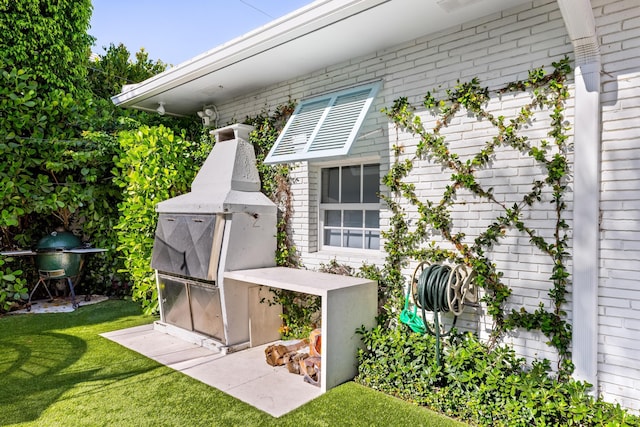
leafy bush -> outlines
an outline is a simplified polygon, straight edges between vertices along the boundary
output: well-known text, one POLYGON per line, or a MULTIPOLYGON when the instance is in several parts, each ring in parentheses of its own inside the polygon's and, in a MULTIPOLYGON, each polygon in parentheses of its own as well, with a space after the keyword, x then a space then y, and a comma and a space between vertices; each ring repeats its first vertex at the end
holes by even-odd
POLYGON ((362 331, 365 349, 359 351, 359 372, 356 380, 366 386, 416 403, 428 395, 428 390, 437 385, 441 376, 441 369, 435 362, 435 341, 433 337, 407 333, 401 328, 394 328, 388 329, 379 325, 369 332, 362 331))
POLYGON ((619 406, 595 399, 588 394, 590 384, 573 380, 562 382, 550 375, 550 366, 547 360, 534 362, 531 368, 526 369, 524 359, 518 358, 513 350, 507 347, 490 348, 470 334, 453 336, 446 342, 442 369, 435 361, 435 339, 428 335, 415 334, 402 324, 394 328, 377 327, 369 331, 361 331, 365 348, 359 352, 359 371, 356 381, 371 388, 417 403, 456 418, 485 426, 639 426, 640 419, 626 412, 619 406))
POLYGON ((281 314, 282 324, 280 328, 280 333, 283 339, 308 338, 310 334, 320 323, 320 318, 321 298, 317 296, 308 294, 285 290, 272 289, 273 299, 269 303, 274 303, 282 305, 283 309, 283 313, 281 314))
MULTIPOLYGON (((45 234, 59 226, 84 234, 82 240, 91 240, 94 232, 100 232, 93 219, 98 217, 100 226, 108 226, 109 208, 114 205, 111 199, 116 196, 111 190, 110 175, 113 153, 110 146, 94 140, 77 138, 85 120, 81 116, 90 112, 89 103, 73 97, 60 89, 53 89, 45 83, 38 83, 38 76, 31 70, 15 66, 0 60, 0 157, 4 159, 0 164, 0 246, 4 249, 27 249, 45 234), (80 221, 84 222, 82 231, 74 229, 80 221)), ((13 287, 20 286, 17 280, 11 283, 11 291, 5 286, 0 286, 0 297, 5 303, 0 306, 1 311, 11 306, 10 301, 20 302, 13 287)), ((21 280, 35 281, 35 272, 32 263, 24 259, 14 261, 21 264, 21 280)), ((0 275, 7 277, 16 275, 4 266, 0 268, 0 275)))
MULTIPOLYGON (((137 129, 141 124, 161 124, 188 131, 191 139, 197 140, 203 127, 190 117, 182 119, 116 107, 110 99, 124 84, 142 81, 164 70, 167 66, 160 61, 151 61, 144 50, 137 51, 134 62, 124 45, 110 45, 105 54, 89 61, 89 53, 93 38, 87 34, 91 12, 91 0, 13 0, 0 2, 0 84, 0 161, 0 249, 27 249, 41 237, 59 226, 63 226, 94 246, 109 249, 105 254, 87 257, 82 276, 78 282, 86 291, 122 295, 129 291, 129 282, 117 244, 116 227, 119 215, 118 207, 122 200, 120 189, 113 181, 114 174, 119 174, 113 160, 122 157, 116 136, 119 131, 137 129)), ((25 282, 33 283, 37 277, 33 263, 22 258, 0 266, 0 312, 21 302, 25 282)))
POLYGON ((93 39, 87 32, 90 26, 92 7, 90 0, 13 0, 0 2, 0 56, 11 60, 23 68, 28 68, 34 71, 37 76, 37 81, 74 94, 86 87, 87 63, 93 39))
POLYGON ((117 172, 116 182, 122 189, 122 201, 118 206, 120 217, 116 229, 118 233, 118 250, 123 254, 125 270, 132 278, 132 296, 134 300, 140 301, 146 312, 156 311, 157 305, 157 293, 153 271, 150 266, 155 229, 158 216, 155 209, 157 203, 187 192, 193 179, 211 147, 206 143, 191 142, 180 136, 176 136, 172 130, 161 125, 156 127, 142 126, 136 130, 122 132, 119 136, 121 156, 116 162, 117 172))
POLYGON ((0 258, 0 309, 8 311, 13 304, 13 301, 27 299, 28 297, 28 290, 26 286, 26 280, 20 276, 23 274, 22 270, 13 270, 6 264, 11 262, 12 258, 4 259, 0 258))
MULTIPOLYGON (((72 199, 78 194, 69 187, 78 184, 86 174, 81 174, 82 168, 78 167, 82 160, 74 157, 75 151, 68 140, 73 137, 73 128, 79 124, 78 119, 81 103, 62 90, 49 88, 36 82, 37 76, 30 71, 5 63, 0 60, 0 156, 6 160, 0 163, 0 187, 3 239, 9 239, 8 227, 17 226, 24 215, 37 214, 47 215, 57 214, 60 219, 78 206, 79 201, 72 199)), ((31 236, 17 239, 17 244, 27 245, 31 236)))

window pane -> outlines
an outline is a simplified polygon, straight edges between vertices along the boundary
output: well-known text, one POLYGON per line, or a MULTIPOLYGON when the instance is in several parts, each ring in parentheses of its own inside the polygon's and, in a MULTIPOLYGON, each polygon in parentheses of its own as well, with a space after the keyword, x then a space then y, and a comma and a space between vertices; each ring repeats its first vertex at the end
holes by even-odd
POLYGON ((344 235, 344 247, 355 248, 363 248, 363 236, 362 231, 349 230, 345 230, 344 235))
POLYGON ((325 211, 325 226, 335 226, 340 227, 341 225, 341 211, 337 210, 329 210, 325 211))
POLYGON ((367 231, 365 234, 366 238, 365 243, 365 248, 368 249, 379 249, 380 245, 380 236, 379 232, 367 231))
POLYGON ((328 168, 322 169, 321 178, 322 191, 321 198, 322 203, 339 203, 339 168, 335 167, 336 168, 328 168))
POLYGON ((336 246, 341 247, 340 230, 338 229, 325 229, 324 234, 324 245, 331 246, 336 246))
POLYGON ((321 169, 321 207, 323 218, 323 244, 327 246, 380 250, 380 213, 379 209, 364 210, 362 203, 374 203, 378 204, 380 200, 377 195, 379 188, 379 165, 375 164, 326 168, 321 169), (332 209, 327 209, 329 203, 339 205, 332 209), (348 205, 349 209, 344 209, 348 205))
POLYGON ((342 196, 341 203, 361 203, 360 194, 360 175, 361 167, 359 166, 342 167, 342 196))
POLYGON ((368 228, 379 228, 379 211, 377 210, 368 210, 366 211, 365 212, 365 227, 368 228))
POLYGON ((379 191, 379 184, 380 180, 379 171, 379 164, 372 164, 370 165, 364 165, 363 170, 363 203, 374 203, 379 201, 379 198, 377 194, 379 191))
POLYGON ((344 210, 344 227, 355 227, 362 228, 363 224, 363 219, 362 210, 344 210))

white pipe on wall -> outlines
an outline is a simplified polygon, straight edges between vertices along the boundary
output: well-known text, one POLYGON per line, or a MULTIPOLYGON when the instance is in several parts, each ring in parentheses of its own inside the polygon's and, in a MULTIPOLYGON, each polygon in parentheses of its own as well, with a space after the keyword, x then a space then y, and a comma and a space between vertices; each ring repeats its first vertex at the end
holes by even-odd
POLYGON ((572 359, 575 366, 574 377, 590 383, 594 386, 592 392, 597 395, 598 385, 598 309, 599 243, 600 165, 601 139, 600 90, 600 79, 601 63, 594 16, 589 0, 557 0, 575 52, 575 103, 574 134, 573 273, 572 277, 573 323, 572 359))

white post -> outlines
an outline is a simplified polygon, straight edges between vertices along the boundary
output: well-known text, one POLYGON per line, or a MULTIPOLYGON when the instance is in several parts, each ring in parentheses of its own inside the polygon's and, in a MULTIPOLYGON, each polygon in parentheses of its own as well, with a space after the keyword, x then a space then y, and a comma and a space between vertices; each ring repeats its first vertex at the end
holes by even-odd
POLYGON ((589 382, 594 385, 593 393, 597 392, 598 317, 599 223, 600 179, 600 132, 599 87, 600 83, 599 64, 580 65, 576 70, 575 121, 574 201, 573 252, 573 344, 572 357, 575 367, 574 375, 577 379, 589 382))
POLYGON ((590 0, 557 0, 574 49, 576 66, 575 75, 574 159, 573 252, 573 273, 572 280, 573 322, 572 359, 575 366, 574 377, 593 384, 592 394, 597 394, 598 386, 598 296, 599 274, 599 234, 600 171, 601 134, 600 93, 600 54, 595 22, 590 0))

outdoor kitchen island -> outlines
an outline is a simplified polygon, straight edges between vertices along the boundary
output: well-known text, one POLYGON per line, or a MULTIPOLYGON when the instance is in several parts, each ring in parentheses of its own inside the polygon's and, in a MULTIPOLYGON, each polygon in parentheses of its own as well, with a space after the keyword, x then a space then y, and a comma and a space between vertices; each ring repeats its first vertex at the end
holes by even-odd
POLYGON ((321 374, 320 389, 324 392, 353 378, 357 373, 357 351, 362 341, 355 331, 361 327, 372 328, 376 325, 377 307, 377 282, 361 278, 283 267, 271 267, 254 269, 230 271, 224 273, 226 286, 263 286, 321 296, 321 374))

